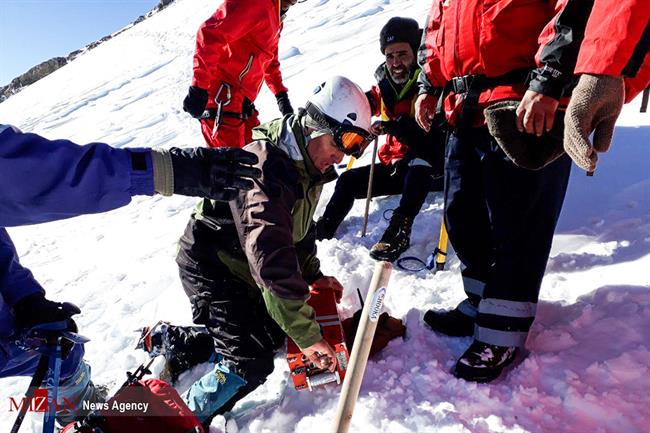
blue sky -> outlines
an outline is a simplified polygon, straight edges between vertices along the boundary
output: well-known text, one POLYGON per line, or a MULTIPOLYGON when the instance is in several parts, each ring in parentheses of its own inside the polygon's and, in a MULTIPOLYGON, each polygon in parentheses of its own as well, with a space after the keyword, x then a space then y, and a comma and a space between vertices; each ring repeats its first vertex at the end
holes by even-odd
POLYGON ((158 4, 158 0, 0 0, 0 86, 7 84, 15 77, 41 62, 53 57, 65 55, 123 27, 148 11, 158 4))

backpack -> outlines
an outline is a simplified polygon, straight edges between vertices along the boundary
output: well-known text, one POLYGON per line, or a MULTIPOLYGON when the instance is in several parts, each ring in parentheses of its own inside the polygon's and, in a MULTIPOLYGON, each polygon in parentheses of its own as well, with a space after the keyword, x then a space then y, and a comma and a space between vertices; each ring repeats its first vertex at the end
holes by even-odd
POLYGON ((205 433, 202 426, 174 388, 163 380, 157 379, 141 380, 142 374, 129 374, 129 379, 116 394, 105 403, 97 403, 93 411, 86 416, 83 420, 70 424, 63 429, 61 433, 123 433, 127 432, 150 433, 205 433))

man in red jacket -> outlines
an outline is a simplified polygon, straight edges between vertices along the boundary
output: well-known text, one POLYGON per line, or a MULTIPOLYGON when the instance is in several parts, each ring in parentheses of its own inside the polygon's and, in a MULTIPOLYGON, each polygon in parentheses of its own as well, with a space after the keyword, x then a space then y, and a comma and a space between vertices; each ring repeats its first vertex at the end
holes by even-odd
POLYGON ((595 0, 577 62, 575 73, 581 75, 579 81, 567 110, 564 146, 566 151, 578 166, 590 172, 595 170, 599 152, 606 152, 610 147, 616 121, 621 111, 624 102, 629 102, 650 84, 650 8, 645 0, 624 0, 613 3, 605 0, 595 0), (612 18, 621 25, 613 27, 612 18), (588 138, 594 132, 593 145, 588 138), (612 27, 618 31, 612 32, 612 27))
POLYGON ((454 366, 454 375, 467 380, 485 382, 496 379, 523 346, 534 319, 539 292, 556 224, 563 202, 570 172, 570 159, 565 155, 537 171, 520 168, 508 159, 486 127, 482 110, 501 100, 520 101, 515 115, 518 128, 529 134, 531 144, 552 129, 560 102, 570 91, 577 54, 590 9, 589 0, 495 0, 488 3, 478 0, 434 0, 428 20, 422 53, 421 93, 416 104, 416 118, 424 129, 430 128, 436 111, 450 127, 445 164, 445 218, 450 239, 462 265, 463 286, 468 298, 451 311, 428 311, 423 319, 433 330, 449 335, 474 337, 474 341, 454 366))
MULTIPOLYGON (((387 229, 379 242, 373 246, 370 252, 371 257, 378 260, 394 261, 409 247, 412 223, 423 204, 429 191, 441 191, 444 150, 443 133, 436 127, 427 133, 418 127, 414 118, 414 103, 418 93, 417 80, 420 70, 416 62, 416 55, 422 32, 416 20, 407 18, 395 17, 390 19, 380 32, 380 49, 386 60, 375 70, 376 85, 366 93, 374 116, 380 116, 380 120, 374 123, 370 131, 377 135, 386 134, 386 142, 378 151, 380 163, 374 168, 372 196, 402 194, 399 206, 394 211, 387 229)), ((317 236, 319 240, 333 238, 339 226, 353 206, 354 200, 366 197, 370 169, 368 165, 343 172, 337 182, 335 191, 322 216, 317 223, 317 236)))
POLYGON ((192 84, 183 103, 183 109, 195 118, 200 119, 203 136, 210 147, 242 147, 252 140, 251 129, 258 125, 257 111, 253 104, 264 81, 275 96, 282 115, 293 113, 286 88, 283 84, 278 57, 278 45, 283 18, 288 10, 298 0, 225 0, 217 10, 198 30, 193 65, 193 75, 192 84))

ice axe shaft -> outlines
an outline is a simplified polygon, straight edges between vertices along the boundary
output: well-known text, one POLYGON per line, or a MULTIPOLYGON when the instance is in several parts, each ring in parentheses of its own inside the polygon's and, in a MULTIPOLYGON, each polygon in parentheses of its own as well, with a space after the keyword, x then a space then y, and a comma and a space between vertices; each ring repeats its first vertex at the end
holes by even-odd
POLYGON ((438 271, 444 270, 445 265, 446 261, 448 242, 448 234, 445 223, 443 218, 441 225, 440 231, 438 248, 436 249, 435 270, 438 271))
POLYGON ((390 262, 380 261, 376 265, 361 316, 348 366, 346 375, 344 379, 331 433, 344 433, 348 431, 370 352, 379 317, 382 311, 387 286, 392 268, 390 262))
POLYGON ((374 174, 375 164, 377 152, 378 144, 378 137, 375 137, 373 144, 373 152, 369 175, 367 193, 362 233, 362 237, 366 236, 368 220, 369 212, 369 208, 372 197, 372 189, 374 174))

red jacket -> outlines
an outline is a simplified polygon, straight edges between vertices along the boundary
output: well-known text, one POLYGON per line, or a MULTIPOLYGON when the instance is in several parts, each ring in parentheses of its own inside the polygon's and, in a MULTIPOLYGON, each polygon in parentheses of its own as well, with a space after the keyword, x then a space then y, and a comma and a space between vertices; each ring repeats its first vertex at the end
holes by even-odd
MULTIPOLYGON (((435 88, 442 89, 451 78, 473 74, 480 74, 490 77, 498 77, 515 70, 530 70, 528 86, 523 78, 519 82, 493 86, 482 91, 479 98, 479 108, 504 99, 520 99, 527 88, 558 99, 569 93, 570 85, 581 38, 590 10, 585 4, 592 0, 434 0, 427 22, 424 49, 420 58, 423 69, 420 79, 423 92, 435 93, 435 88)), ((460 110, 463 96, 450 92, 446 99, 445 110, 449 121, 453 123, 460 110)))
POLYGON ((193 76, 192 85, 208 90, 209 96, 209 106, 214 105, 212 100, 222 81, 231 85, 234 92, 239 92, 252 101, 256 99, 264 79, 273 94, 288 90, 283 84, 279 67, 278 52, 278 43, 282 26, 280 16, 280 0, 225 0, 213 15, 201 25, 197 33, 193 67, 193 76))
MULTIPOLYGON (((414 79, 408 82, 402 91, 398 94, 390 80, 384 64, 378 67, 375 74, 378 84, 372 87, 370 91, 366 93, 369 99, 373 114, 371 115, 380 117, 382 121, 391 121, 403 117, 414 118, 414 103, 417 96, 417 84, 414 79)), ((408 144, 400 142, 393 134, 387 134, 385 144, 379 149, 378 154, 380 160, 382 164, 387 165, 391 164, 394 160, 399 160, 405 157, 409 151, 408 144)))
POLYGON ((441 173, 444 156, 444 138, 442 132, 437 128, 433 128, 428 132, 423 131, 417 124, 414 117, 414 104, 417 97, 417 78, 421 69, 416 68, 408 82, 404 84, 398 92, 383 62, 377 69, 375 75, 378 84, 374 86, 366 94, 369 100, 373 116, 379 116, 384 123, 384 127, 386 134, 386 141, 378 151, 378 155, 382 164, 387 165, 402 160, 406 162, 416 158, 426 161, 437 171, 441 173))
POLYGON ((646 0, 595 0, 591 15, 585 31, 585 35, 578 58, 575 73, 580 74, 586 73, 600 75, 624 76, 626 85, 626 102, 630 101, 650 84, 650 3, 646 0))

